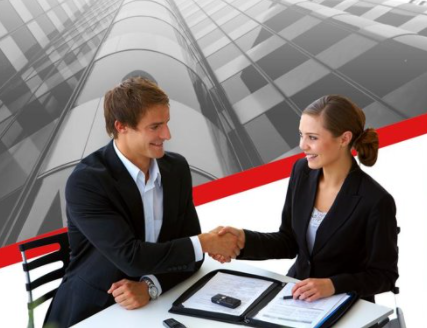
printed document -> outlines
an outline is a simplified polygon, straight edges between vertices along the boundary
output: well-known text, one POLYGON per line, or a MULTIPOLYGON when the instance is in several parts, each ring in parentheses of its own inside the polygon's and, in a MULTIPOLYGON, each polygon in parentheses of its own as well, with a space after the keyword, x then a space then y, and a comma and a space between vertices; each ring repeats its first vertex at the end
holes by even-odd
POLYGON ((292 283, 288 283, 263 309, 258 312, 254 319, 260 320, 284 326, 299 328, 313 328, 320 322, 330 314, 349 297, 347 294, 334 295, 330 297, 311 302, 300 300, 284 300, 283 296, 291 295, 292 287, 296 284, 292 283))
POLYGON ((203 287, 191 296, 188 300, 183 303, 184 308, 188 308, 239 316, 265 291, 273 284, 273 282, 259 279, 239 276, 218 272, 215 276, 208 281, 203 287), (228 308, 211 302, 211 297, 217 294, 221 294, 242 300, 241 301, 241 305, 234 309, 228 308))

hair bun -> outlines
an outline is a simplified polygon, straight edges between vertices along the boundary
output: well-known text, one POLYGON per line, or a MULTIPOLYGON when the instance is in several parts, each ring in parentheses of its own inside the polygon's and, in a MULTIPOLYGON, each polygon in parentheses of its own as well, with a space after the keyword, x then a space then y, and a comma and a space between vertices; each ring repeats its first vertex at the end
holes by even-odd
POLYGON ((367 128, 354 140, 353 147, 357 152, 359 160, 361 163, 367 166, 372 166, 377 162, 379 144, 378 135, 375 129, 371 128, 367 128))
POLYGON ((302 113, 316 117, 321 117, 323 127, 331 133, 336 138, 341 136, 344 132, 348 131, 352 133, 352 139, 347 148, 348 156, 351 156, 350 152, 353 148, 358 152, 359 159, 362 164, 369 166, 374 165, 377 159, 378 145, 378 135, 374 129, 364 129, 366 121, 366 117, 362 109, 357 106, 349 99, 340 95, 327 95, 318 99, 309 105, 302 113))

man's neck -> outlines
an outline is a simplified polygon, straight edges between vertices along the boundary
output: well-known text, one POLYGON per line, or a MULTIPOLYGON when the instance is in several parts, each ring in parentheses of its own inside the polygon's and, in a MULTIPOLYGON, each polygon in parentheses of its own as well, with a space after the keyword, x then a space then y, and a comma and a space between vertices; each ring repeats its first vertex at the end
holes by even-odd
POLYGON ((141 156, 134 156, 137 154, 132 153, 124 144, 120 143, 118 139, 115 139, 114 141, 117 148, 126 158, 143 172, 145 176, 145 182, 147 182, 149 177, 149 170, 151 162, 151 160, 152 159, 141 156))

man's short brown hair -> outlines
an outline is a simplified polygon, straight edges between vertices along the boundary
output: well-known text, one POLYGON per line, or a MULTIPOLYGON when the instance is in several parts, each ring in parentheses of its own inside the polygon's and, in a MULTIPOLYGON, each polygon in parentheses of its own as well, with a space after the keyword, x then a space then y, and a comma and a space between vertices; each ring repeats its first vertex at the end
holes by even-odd
POLYGON ((115 128, 115 121, 117 120, 135 130, 140 120, 152 106, 161 105, 165 105, 169 106, 169 99, 163 90, 158 87, 156 83, 140 77, 133 77, 126 80, 106 93, 104 101, 104 114, 106 125, 106 129, 108 134, 117 138, 117 131, 115 128))

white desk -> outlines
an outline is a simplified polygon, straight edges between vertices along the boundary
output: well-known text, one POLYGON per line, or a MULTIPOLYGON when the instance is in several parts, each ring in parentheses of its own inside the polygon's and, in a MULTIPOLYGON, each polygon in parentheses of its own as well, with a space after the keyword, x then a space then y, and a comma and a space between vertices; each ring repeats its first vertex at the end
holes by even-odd
MULTIPOLYGON (((162 320, 172 317, 181 322, 189 328, 210 327, 208 328, 231 327, 231 324, 168 313, 174 301, 188 288, 204 275, 213 270, 220 269, 227 269, 251 273, 269 277, 287 282, 294 281, 294 279, 255 267, 235 261, 222 265, 207 257, 201 269, 192 277, 161 296, 158 300, 150 302, 146 307, 135 310, 125 310, 116 304, 96 314, 77 324, 72 327, 79 328, 86 328, 101 327, 105 328, 114 327, 139 328, 143 327, 156 328, 165 328, 162 324, 162 320)), ((394 310, 362 300, 359 300, 339 322, 333 327, 342 328, 363 328, 368 327, 381 320, 389 316, 394 310)))

